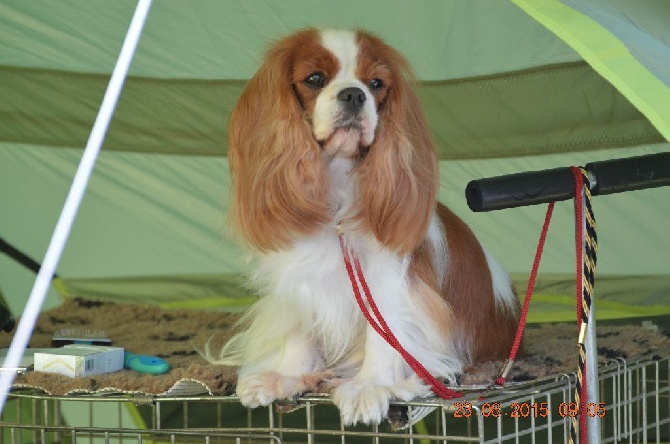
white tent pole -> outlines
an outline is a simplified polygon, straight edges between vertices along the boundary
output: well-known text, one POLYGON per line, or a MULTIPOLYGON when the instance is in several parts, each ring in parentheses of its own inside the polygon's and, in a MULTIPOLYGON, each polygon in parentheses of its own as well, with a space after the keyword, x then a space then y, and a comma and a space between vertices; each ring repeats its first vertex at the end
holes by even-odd
MULTIPOLYGON (((67 197, 27 303, 22 314, 20 322, 14 335, 3 366, 10 368, 17 368, 31 336, 37 319, 71 229, 110 122, 151 5, 152 0, 139 0, 100 108, 67 197)), ((3 410, 16 373, 12 371, 2 371, 0 375, 0 415, 3 410)))

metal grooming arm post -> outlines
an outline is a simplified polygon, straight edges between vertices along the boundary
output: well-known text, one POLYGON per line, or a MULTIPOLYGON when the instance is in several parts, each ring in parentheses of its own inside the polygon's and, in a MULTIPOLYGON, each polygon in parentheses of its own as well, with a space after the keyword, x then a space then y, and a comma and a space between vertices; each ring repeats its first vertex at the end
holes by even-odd
MULTIPOLYGON (((569 167, 520 173, 471 181, 467 186, 465 192, 468 205, 472 211, 481 212, 573 199, 575 190, 575 179, 569 167)), ((635 157, 590 163, 585 166, 589 179, 592 196, 603 195, 670 185, 670 152, 635 157)), ((593 298, 586 335, 586 367, 587 402, 598 402, 598 382, 595 312, 595 298, 593 298)), ((601 443, 599 417, 588 417, 588 438, 591 443, 601 443)))

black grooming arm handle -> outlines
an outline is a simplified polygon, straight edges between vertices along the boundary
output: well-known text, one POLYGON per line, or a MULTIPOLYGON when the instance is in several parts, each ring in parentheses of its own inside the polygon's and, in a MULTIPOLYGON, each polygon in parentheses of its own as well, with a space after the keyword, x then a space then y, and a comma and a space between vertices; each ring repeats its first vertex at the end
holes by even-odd
MULTIPOLYGON (((526 172, 471 181, 466 188, 466 199, 471 211, 480 212, 531 205, 569 199, 574 196, 575 186, 574 176, 569 167, 565 167, 540 171, 526 172)), ((670 152, 590 163, 585 166, 591 182, 592 195, 603 195, 670 185, 670 152)))

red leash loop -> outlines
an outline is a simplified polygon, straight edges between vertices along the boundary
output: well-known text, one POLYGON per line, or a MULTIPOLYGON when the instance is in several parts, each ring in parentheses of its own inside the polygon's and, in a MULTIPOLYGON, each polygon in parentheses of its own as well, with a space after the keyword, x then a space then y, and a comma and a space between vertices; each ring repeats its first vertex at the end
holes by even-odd
POLYGON ((342 234, 340 234, 339 239, 344 261, 352 286, 355 297, 361 311, 368 322, 377 333, 402 356, 405 361, 414 371, 427 385, 431 386, 436 395, 443 399, 449 399, 463 397, 462 393, 456 392, 449 389, 436 378, 401 345, 387 324, 374 301, 366 281, 358 258, 356 254, 352 252, 354 266, 352 266, 349 252, 345 245, 342 234), (363 300, 356 277, 357 277, 365 294, 367 302, 370 307, 370 311, 363 300))
MULTIPOLYGON (((508 372, 510 371, 519 349, 526 323, 529 306, 533 292, 549 226, 553 214, 554 206, 554 202, 550 202, 548 206, 546 214, 531 271, 523 304, 519 319, 519 323, 513 345, 509 357, 503 365, 494 383, 489 387, 487 391, 493 388, 494 385, 504 386, 508 372)), ((483 400, 484 393, 479 397, 483 400)))
MULTIPOLYGON (((492 389, 497 385, 504 388, 507 376, 513 364, 519 349, 525 326, 530 303, 533 292, 550 222, 553 212, 554 206, 554 202, 550 202, 547 209, 531 272, 529 279, 524 301, 520 315, 518 328, 509 358, 504 363, 495 381, 489 386, 485 392, 480 395, 480 399, 484 399, 486 393, 492 389)), ((582 289, 581 256, 581 252, 583 241, 583 234, 581 229, 581 225, 583 216, 582 207, 582 189, 584 185, 584 181, 582 173, 580 169, 576 167, 571 167, 575 180, 575 193, 576 219, 578 226, 576 233, 577 256, 576 275, 578 326, 581 326, 582 313, 580 299, 580 294, 582 289)), ((586 388, 585 390, 585 383, 582 387, 582 392, 581 401, 585 403, 586 388)), ((579 407, 584 410, 586 405, 579 407)), ((585 421, 585 417, 581 419, 585 421)))

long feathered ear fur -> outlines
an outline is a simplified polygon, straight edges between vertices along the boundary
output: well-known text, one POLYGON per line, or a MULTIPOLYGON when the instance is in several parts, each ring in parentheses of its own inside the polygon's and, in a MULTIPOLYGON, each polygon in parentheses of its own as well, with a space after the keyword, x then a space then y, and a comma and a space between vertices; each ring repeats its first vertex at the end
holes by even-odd
POLYGON ((248 84, 232 112, 229 124, 229 161, 233 184, 233 191, 230 220, 233 226, 246 240, 250 246, 261 251, 277 250, 289 244, 294 237, 311 233, 328 220, 329 210, 326 199, 328 182, 324 179, 324 168, 317 143, 313 139, 309 125, 302 117, 302 111, 293 90, 291 67, 293 55, 300 43, 300 38, 307 38, 311 30, 296 36, 279 41, 267 54, 261 68, 248 84))
MULTIPOLYGON (((363 228, 372 232, 383 245, 400 253, 408 253, 414 251, 424 239, 436 202, 438 183, 438 173, 436 156, 428 128, 412 85, 414 77, 408 64, 402 56, 391 48, 377 40, 375 47, 383 47, 394 77, 392 86, 379 112, 380 116, 375 140, 366 157, 359 167, 359 193, 356 210, 356 218, 363 223, 363 228)), ((377 39, 366 35, 363 39, 377 39)))

